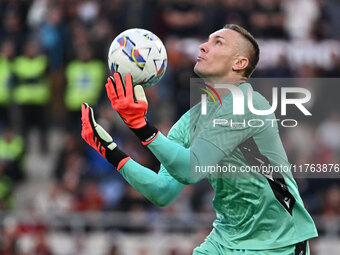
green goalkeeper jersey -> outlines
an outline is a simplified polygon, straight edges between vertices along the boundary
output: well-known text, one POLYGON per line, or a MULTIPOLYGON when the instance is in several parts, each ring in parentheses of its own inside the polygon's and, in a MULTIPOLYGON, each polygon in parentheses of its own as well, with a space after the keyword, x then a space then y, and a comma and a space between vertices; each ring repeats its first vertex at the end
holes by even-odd
MULTIPOLYGON (((215 192, 213 205, 217 215, 211 236, 224 245, 230 248, 241 249, 271 249, 297 243, 317 236, 317 232, 312 219, 304 207, 295 181, 289 174, 283 172, 265 176, 260 173, 252 173, 240 175, 233 173, 223 173, 222 175, 212 174, 209 180, 215 192)), ((289 169, 289 163, 280 138, 276 121, 271 121, 276 119, 275 114, 263 116, 254 115, 245 107, 245 115, 233 115, 233 98, 231 92, 223 98, 222 105, 208 102, 207 115, 201 115, 201 104, 196 105, 177 122, 171 130, 168 137, 173 140, 179 140, 187 149, 197 139, 203 140, 211 145, 207 158, 222 150, 226 156, 217 164, 221 166, 234 166, 238 172, 246 166, 263 165, 279 166, 283 169, 289 169), (219 120, 214 125, 213 120, 219 120)), ((255 109, 269 109, 270 105, 266 99, 257 92, 253 92, 253 103, 255 109)), ((245 103, 247 100, 247 89, 252 86, 246 82, 238 86, 245 96, 245 103)))
MULTIPOLYGON (((166 205, 178 194, 185 184, 194 183, 207 176, 215 192, 213 204, 217 217, 213 224, 213 228, 210 238, 231 249, 249 249, 256 250, 273 249, 288 246, 317 236, 317 232, 312 219, 304 207, 295 182, 289 173, 268 173, 252 172, 240 174, 236 173, 194 173, 193 161, 196 166, 207 166, 215 163, 219 166, 231 166, 238 171, 247 166, 273 166, 289 167, 289 163, 278 133, 277 121, 268 121, 268 119, 276 119, 274 114, 263 116, 253 115, 246 106, 244 115, 233 115, 233 98, 231 93, 222 98, 222 105, 208 102, 207 115, 201 115, 201 104, 196 105, 180 118, 171 129, 167 138, 160 133, 148 147, 162 164, 158 175, 151 171, 130 160, 119 170, 126 180, 155 204, 166 205), (213 125, 213 120, 218 120, 226 125, 213 125)), ((270 106, 266 99, 257 92, 252 92, 254 109, 269 109, 270 106)), ((247 90, 252 86, 246 82, 238 86, 242 91, 247 103, 247 90)))

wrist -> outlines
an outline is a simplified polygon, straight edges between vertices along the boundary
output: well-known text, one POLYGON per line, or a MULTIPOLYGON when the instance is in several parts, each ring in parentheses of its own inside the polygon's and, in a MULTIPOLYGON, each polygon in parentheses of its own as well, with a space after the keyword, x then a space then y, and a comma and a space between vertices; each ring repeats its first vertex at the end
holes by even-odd
POLYGON ((119 171, 124 164, 131 158, 127 155, 116 146, 114 149, 107 149, 105 154, 105 158, 115 167, 116 167, 118 171, 119 171))
POLYGON ((141 141, 143 145, 147 145, 153 141, 157 136, 159 132, 158 129, 146 122, 146 125, 140 128, 134 129, 135 128, 130 128, 141 141))
POLYGON ((144 120, 146 119, 142 120, 139 120, 134 122, 133 125, 128 125, 130 129, 140 129, 146 126, 147 124, 148 123, 144 120))

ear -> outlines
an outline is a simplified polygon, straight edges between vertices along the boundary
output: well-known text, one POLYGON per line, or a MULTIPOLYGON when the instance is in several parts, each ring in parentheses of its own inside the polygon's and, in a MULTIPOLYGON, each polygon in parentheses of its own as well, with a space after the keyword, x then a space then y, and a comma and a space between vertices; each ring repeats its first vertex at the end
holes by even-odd
POLYGON ((248 66, 249 62, 248 58, 242 56, 238 57, 235 61, 233 67, 232 65, 232 70, 237 72, 242 71, 244 71, 247 66, 248 66))

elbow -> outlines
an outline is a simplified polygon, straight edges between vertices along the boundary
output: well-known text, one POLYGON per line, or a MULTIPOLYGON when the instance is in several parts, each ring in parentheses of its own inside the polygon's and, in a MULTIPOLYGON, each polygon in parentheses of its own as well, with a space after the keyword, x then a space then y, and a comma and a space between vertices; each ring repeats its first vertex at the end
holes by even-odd
POLYGON ((173 200, 159 200, 161 201, 157 201, 157 203, 155 203, 157 206, 162 207, 168 206, 171 202, 173 200))
POLYGON ((167 184, 164 183, 164 184, 158 186, 157 189, 158 190, 154 190, 152 198, 150 199, 152 203, 158 206, 163 207, 164 207, 170 204, 178 194, 177 189, 173 188, 167 184))
POLYGON ((198 178, 176 178, 177 181, 185 185, 189 185, 197 183, 199 180, 198 178))
POLYGON ((165 196, 161 196, 156 199, 150 199, 152 203, 160 207, 164 207, 168 205, 172 202, 173 198, 169 196, 163 195, 165 196))

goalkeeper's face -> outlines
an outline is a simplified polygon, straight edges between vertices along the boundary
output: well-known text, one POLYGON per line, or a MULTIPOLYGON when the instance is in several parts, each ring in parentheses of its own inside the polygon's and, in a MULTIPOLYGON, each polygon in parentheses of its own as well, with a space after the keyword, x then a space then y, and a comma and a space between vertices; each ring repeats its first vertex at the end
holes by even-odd
POLYGON ((200 45, 200 54, 197 59, 196 66, 195 64, 194 70, 197 75, 202 78, 216 77, 217 78, 234 78, 240 76, 240 72, 245 68, 239 65, 239 59, 242 58, 242 52, 243 40, 242 36, 237 32, 233 30, 227 29, 220 29, 210 35, 208 41, 200 45))

